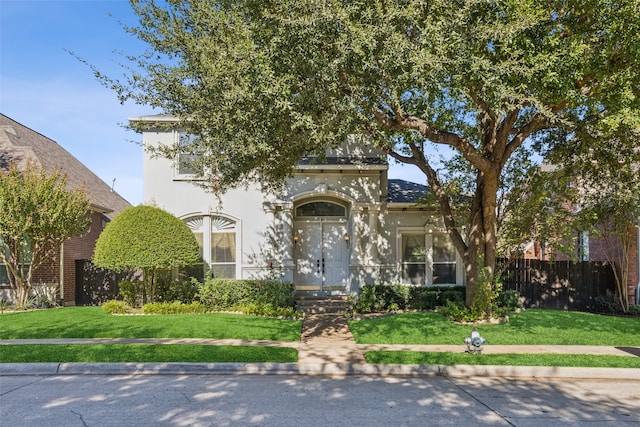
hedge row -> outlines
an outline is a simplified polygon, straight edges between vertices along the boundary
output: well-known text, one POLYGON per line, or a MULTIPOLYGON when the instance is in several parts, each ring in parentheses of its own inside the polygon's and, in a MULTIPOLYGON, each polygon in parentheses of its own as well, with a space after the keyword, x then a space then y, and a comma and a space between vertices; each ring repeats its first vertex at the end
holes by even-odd
POLYGON ((204 283, 200 284, 196 297, 199 301, 214 310, 228 310, 239 307, 256 305, 277 307, 280 308, 295 308, 294 288, 292 283, 273 280, 220 279, 207 279, 204 283))
POLYGON ((102 307, 108 312, 115 314, 142 312, 146 314, 172 314, 199 313, 221 311, 232 311, 264 316, 297 318, 302 315, 295 310, 294 290, 293 284, 272 280, 209 279, 202 283, 194 279, 190 281, 159 281, 156 302, 145 304, 141 310, 133 308, 141 305, 141 281, 125 281, 120 283, 120 295, 124 301, 109 301, 102 307))
MULTIPOLYGON (((402 285, 365 285, 357 298, 354 310, 359 313, 385 312, 399 310, 433 310, 438 307, 447 305, 449 301, 456 304, 462 304, 465 299, 466 288, 462 286, 430 287, 421 287, 402 285)), ((502 291, 498 297, 497 305, 513 310, 520 306, 518 291, 502 291)))

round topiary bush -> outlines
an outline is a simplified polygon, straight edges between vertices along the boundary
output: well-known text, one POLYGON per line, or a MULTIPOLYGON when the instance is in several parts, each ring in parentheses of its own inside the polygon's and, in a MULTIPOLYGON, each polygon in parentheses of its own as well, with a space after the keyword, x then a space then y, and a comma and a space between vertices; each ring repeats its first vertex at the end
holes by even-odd
POLYGON ((144 302, 154 300, 155 290, 155 276, 157 271, 194 265, 200 262, 200 251, 199 246, 192 232, 185 223, 169 213, 157 207, 140 205, 126 209, 116 216, 106 227, 97 240, 94 252, 93 262, 96 266, 118 272, 142 270, 144 275, 144 302))

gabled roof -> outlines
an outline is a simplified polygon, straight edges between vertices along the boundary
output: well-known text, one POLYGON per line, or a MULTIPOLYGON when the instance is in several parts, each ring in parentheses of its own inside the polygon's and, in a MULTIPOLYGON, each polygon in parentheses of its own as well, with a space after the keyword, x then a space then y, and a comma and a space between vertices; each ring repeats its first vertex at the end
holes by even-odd
POLYGON ((28 162, 32 162, 40 166, 48 173, 59 171, 67 175, 68 188, 76 188, 84 186, 93 210, 103 212, 107 217, 111 218, 124 209, 132 205, 116 192, 112 191, 109 185, 103 181, 83 164, 53 140, 15 121, 0 113, 0 169, 8 170, 10 164, 15 164, 20 168, 24 168, 28 162))
POLYGON ((429 187, 409 181, 398 179, 388 179, 388 202, 393 203, 416 203, 427 194, 429 187))

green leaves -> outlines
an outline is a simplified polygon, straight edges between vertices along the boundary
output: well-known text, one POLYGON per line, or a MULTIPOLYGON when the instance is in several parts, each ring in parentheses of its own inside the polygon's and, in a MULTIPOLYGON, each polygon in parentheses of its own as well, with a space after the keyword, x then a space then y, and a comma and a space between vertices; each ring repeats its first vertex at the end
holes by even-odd
POLYGON ((167 212, 155 207, 141 205, 126 209, 115 217, 103 231, 97 241, 94 253, 93 262, 96 266, 116 271, 143 269, 150 271, 186 266, 197 264, 200 260, 198 243, 186 224, 167 212))
POLYGON ((68 189, 66 177, 59 172, 48 174, 41 168, 29 163, 22 171, 11 165, 8 171, 0 170, 0 260, 6 265, 11 286, 15 289, 27 289, 19 294, 25 297, 29 296, 31 272, 44 262, 54 256, 60 243, 69 238, 85 231, 89 225, 89 202, 82 188, 68 189))

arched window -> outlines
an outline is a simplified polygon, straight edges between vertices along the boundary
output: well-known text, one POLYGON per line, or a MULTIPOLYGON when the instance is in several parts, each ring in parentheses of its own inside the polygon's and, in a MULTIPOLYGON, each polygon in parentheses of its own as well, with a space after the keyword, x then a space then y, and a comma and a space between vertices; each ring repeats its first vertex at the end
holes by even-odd
POLYGON ((324 201, 316 201, 314 202, 310 202, 299 206, 296 210, 296 217, 318 217, 322 216, 329 217, 346 217, 346 210, 345 206, 330 202, 324 201))
POLYGON ((237 231, 236 222, 226 217, 217 215, 203 215, 186 219, 185 223, 190 227, 200 246, 201 253, 204 263, 208 266, 208 270, 213 277, 226 278, 236 278, 236 245, 237 231))

